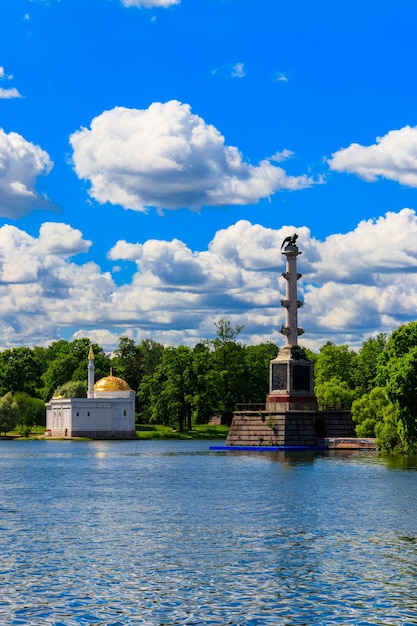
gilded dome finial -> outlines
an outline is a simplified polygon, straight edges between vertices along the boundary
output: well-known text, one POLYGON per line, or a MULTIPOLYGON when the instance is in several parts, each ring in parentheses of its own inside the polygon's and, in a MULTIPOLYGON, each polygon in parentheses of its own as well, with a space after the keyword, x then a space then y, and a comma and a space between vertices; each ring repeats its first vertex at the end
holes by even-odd
POLYGON ((96 382, 94 386, 94 390, 98 392, 113 391, 132 391, 129 385, 122 379, 111 374, 109 376, 102 378, 96 382))

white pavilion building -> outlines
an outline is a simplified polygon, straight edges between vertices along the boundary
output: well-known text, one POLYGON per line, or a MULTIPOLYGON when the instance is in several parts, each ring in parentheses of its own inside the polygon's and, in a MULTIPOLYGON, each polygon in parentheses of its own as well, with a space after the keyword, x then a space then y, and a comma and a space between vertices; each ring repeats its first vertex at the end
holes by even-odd
POLYGON ((88 357, 88 383, 87 398, 73 398, 53 397, 46 405, 46 436, 65 438, 82 437, 95 439, 124 438, 135 438, 135 393, 124 380, 111 374, 94 383, 94 355, 91 345, 88 357))

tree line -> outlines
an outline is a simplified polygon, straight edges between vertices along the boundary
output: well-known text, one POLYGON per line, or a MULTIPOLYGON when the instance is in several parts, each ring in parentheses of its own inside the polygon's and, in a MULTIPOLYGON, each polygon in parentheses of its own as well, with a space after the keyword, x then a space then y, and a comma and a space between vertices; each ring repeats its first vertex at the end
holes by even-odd
MULTIPOLYGON (((173 427, 181 431, 191 428, 193 424, 205 424, 215 415, 220 415, 222 423, 230 424, 235 404, 241 402, 264 402, 269 387, 269 361, 277 355, 278 347, 271 342, 246 347, 236 340, 243 327, 232 327, 229 322, 221 320, 215 324, 216 335, 214 340, 203 340, 194 346, 165 347, 152 339, 144 339, 138 344, 126 336, 121 337, 117 349, 109 355, 97 344, 92 344, 95 358, 95 379, 107 376, 112 368, 113 374, 124 379, 136 393, 136 414, 138 423, 155 423, 173 427)), ((33 425, 45 425, 45 403, 55 395, 66 397, 85 397, 87 393, 87 371, 90 342, 86 337, 72 341, 59 340, 46 347, 21 347, 0 351, 0 432, 7 432, 17 427, 22 434, 28 434, 33 425)))
MULTIPOLYGON (((245 346, 237 340, 242 328, 221 319, 216 325, 215 339, 199 341, 195 346, 166 347, 150 338, 137 343, 125 336, 121 337, 115 351, 109 355, 97 344, 93 344, 96 379, 109 374, 110 368, 136 391, 136 411, 138 423, 157 423, 182 430, 206 423, 215 415, 220 416, 222 423, 230 424, 237 403, 264 403, 269 389, 269 361, 277 356, 279 347, 271 342, 245 346)), ((376 437, 379 449, 411 452, 417 449, 417 321, 401 326, 389 335, 380 334, 367 340, 357 352, 344 345, 338 346, 331 342, 324 344, 317 353, 306 350, 308 357, 314 362, 315 390, 320 408, 334 407, 351 410, 358 437, 376 437)), ((0 352, 0 431, 7 432, 16 427, 26 435, 34 425, 45 425, 45 404, 54 394, 69 397, 84 397, 87 391, 87 369, 90 340, 83 338, 72 341, 60 340, 44 347, 6 349, 0 352)))
POLYGON ((417 321, 400 326, 389 335, 382 333, 367 340, 358 352, 351 350, 347 345, 337 346, 329 342, 322 347, 318 354, 309 354, 315 363, 315 390, 320 407, 330 404, 337 404, 346 409, 351 409, 357 437, 376 437, 378 448, 383 451, 417 452, 417 321))

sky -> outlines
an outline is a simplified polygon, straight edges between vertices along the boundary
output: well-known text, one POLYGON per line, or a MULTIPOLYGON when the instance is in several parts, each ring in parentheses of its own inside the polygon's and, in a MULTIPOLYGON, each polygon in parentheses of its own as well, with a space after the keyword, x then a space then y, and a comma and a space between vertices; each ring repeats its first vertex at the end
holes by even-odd
POLYGON ((124 335, 138 342, 149 338, 167 345, 190 345, 214 337, 219 319, 244 327, 238 338, 247 345, 270 341, 284 346, 280 329, 286 316, 280 303, 285 294, 285 259, 280 250, 284 237, 298 233, 299 257, 299 324, 306 330, 299 343, 316 351, 328 341, 359 350, 364 341, 417 318, 417 69, 415 44, 416 0, 352 0, 348 3, 304 0, 1 0, 0 5, 0 349, 49 344, 55 340, 88 337, 111 353, 124 335))

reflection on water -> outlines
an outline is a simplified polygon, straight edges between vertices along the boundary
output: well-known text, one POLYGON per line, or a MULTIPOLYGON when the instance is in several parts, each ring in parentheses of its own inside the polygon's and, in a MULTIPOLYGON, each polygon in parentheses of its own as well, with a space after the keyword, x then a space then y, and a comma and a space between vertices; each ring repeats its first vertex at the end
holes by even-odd
POLYGON ((153 441, 113 442, 0 442, 0 539, 1 569, 0 624, 108 625, 233 625, 238 626, 335 624, 358 625, 417 624, 417 493, 416 458, 398 463, 370 452, 326 453, 228 453, 208 451, 209 442, 153 441))

